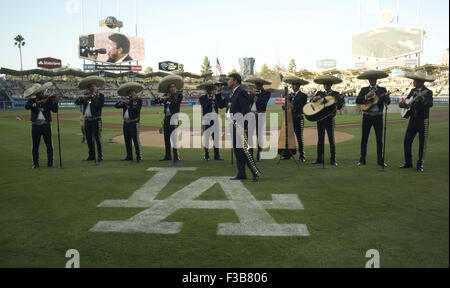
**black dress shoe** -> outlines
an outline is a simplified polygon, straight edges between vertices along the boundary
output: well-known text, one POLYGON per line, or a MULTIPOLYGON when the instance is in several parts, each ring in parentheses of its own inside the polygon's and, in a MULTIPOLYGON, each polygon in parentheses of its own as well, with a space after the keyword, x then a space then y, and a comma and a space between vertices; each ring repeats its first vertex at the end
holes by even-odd
POLYGON ((48 163, 47 167, 49 168, 53 168, 54 166, 54 164, 52 163, 48 163))
POLYGON ((256 162, 261 162, 261 153, 258 153, 256 158, 256 162))
POLYGON ((132 161, 134 160, 129 158, 125 158, 120 160, 122 162, 130 161, 132 161))
POLYGON ((306 161, 307 161, 305 157, 300 157, 299 160, 301 163, 306 163, 306 161))
POLYGON ((366 162, 365 161, 361 161, 356 165, 361 166, 365 166, 366 164, 366 162))
POLYGON ((337 162, 335 161, 331 161, 330 164, 332 166, 338 167, 339 166, 337 162))
POLYGON ((315 160, 315 161, 311 163, 314 165, 323 164, 323 161, 321 160, 315 160))
POLYGON ((389 166, 387 164, 382 162, 378 162, 378 166, 385 167, 385 168, 389 166))
POLYGON ((245 180, 248 178, 244 177, 233 177, 235 178, 230 178, 231 181, 236 181, 245 180))
POLYGON ((142 159, 137 159, 136 162, 138 164, 142 162, 142 159))
POLYGON ((32 166, 32 169, 37 169, 40 167, 38 166, 40 165, 36 164, 32 166))
POLYGON ((409 169, 413 168, 412 164, 408 164, 406 163, 404 164, 398 168, 402 169, 409 169))
POLYGON ((210 157, 206 155, 205 154, 204 159, 205 161, 209 161, 210 159, 210 157))
POLYGON ((422 173, 424 172, 424 168, 422 167, 417 167, 417 172, 422 173))
POLYGON ((224 161, 224 159, 219 156, 220 157, 215 157, 215 159, 213 160, 218 161, 224 161))
POLYGON ((176 166, 181 162, 179 161, 181 160, 177 159, 175 161, 174 159, 173 165, 176 166))
POLYGON ((90 157, 84 160, 85 161, 95 161, 95 158, 92 158, 90 157))
POLYGON ((103 159, 101 158, 99 159, 98 159, 97 163, 99 164, 103 162, 103 159))
POLYGON ((253 182, 259 182, 259 176, 258 175, 254 175, 252 181, 253 182))
POLYGON ((168 158, 164 158, 159 161, 161 162, 168 161, 172 161, 172 159, 168 158))

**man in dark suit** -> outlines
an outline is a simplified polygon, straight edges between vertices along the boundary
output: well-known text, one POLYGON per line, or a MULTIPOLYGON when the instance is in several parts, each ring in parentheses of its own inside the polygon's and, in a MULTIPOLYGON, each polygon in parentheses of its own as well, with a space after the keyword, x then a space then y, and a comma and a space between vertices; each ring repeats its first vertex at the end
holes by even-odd
MULTIPOLYGON (((334 135, 336 110, 325 118, 317 122, 318 141, 317 150, 317 159, 312 164, 321 164, 325 161, 324 157, 325 135, 325 131, 327 132, 328 138, 330 145, 330 151, 331 155, 330 164, 333 166, 338 166, 336 159, 336 147, 334 135)), ((342 83, 342 80, 336 77, 330 75, 318 76, 314 81, 316 84, 320 84, 324 86, 324 91, 319 91, 313 99, 313 103, 321 100, 328 96, 334 97, 336 101, 336 109, 341 110, 344 105, 344 101, 341 97, 340 93, 331 89, 334 84, 342 83)))
POLYGON ((97 162, 99 163, 103 162, 102 143, 101 137, 102 129, 102 111, 104 104, 104 100, 105 98, 103 94, 98 92, 98 88, 106 84, 103 78, 95 76, 89 76, 82 80, 79 85, 79 89, 86 90, 86 93, 75 101, 75 104, 82 107, 83 114, 85 121, 86 138, 89 150, 89 156, 85 161, 95 161, 95 151, 94 140, 97 147, 97 154, 98 152, 97 162))
POLYGON ((233 147, 237 162, 238 175, 230 180, 243 180, 247 179, 245 167, 247 164, 253 175, 253 182, 259 181, 260 172, 256 166, 253 157, 248 150, 248 145, 246 145, 245 141, 247 131, 246 131, 248 124, 242 123, 239 121, 234 120, 240 116, 244 117, 249 113, 251 113, 251 99, 247 92, 241 87, 242 79, 240 75, 236 73, 233 74, 229 75, 228 85, 232 92, 229 98, 229 114, 233 123, 233 147))
POLYGON ((45 90, 52 86, 50 82, 43 85, 36 84, 25 91, 24 96, 29 98, 25 106, 26 110, 31 110, 32 134, 32 141, 33 145, 32 152, 33 164, 32 168, 35 169, 39 168, 39 146, 41 137, 43 137, 47 150, 48 167, 53 167, 53 146, 52 141, 51 120, 52 122, 51 112, 56 113, 58 110, 58 97, 54 98, 51 98, 45 95, 45 90))
POLYGON ((206 161, 210 161, 209 148, 209 136, 211 136, 214 142, 214 161, 222 161, 224 160, 220 155, 219 143, 220 135, 216 135, 216 131, 213 131, 207 135, 206 131, 212 127, 219 126, 214 122, 219 121, 219 109, 225 108, 223 101, 220 94, 215 94, 215 82, 211 81, 208 81, 198 86, 198 89, 205 89, 206 93, 199 98, 199 102, 202 107, 202 113, 205 121, 206 120, 207 122, 212 121, 212 125, 211 123, 205 124, 204 122, 203 129, 205 134, 204 137, 204 145, 205 153, 204 158, 206 161), (207 118, 209 119, 205 119, 205 115, 207 118))
POLYGON ((418 172, 420 173, 424 171, 423 163, 425 159, 429 129, 429 124, 430 108, 433 107, 433 92, 425 86, 425 82, 434 82, 436 78, 427 76, 426 72, 419 71, 414 74, 412 73, 405 73, 405 77, 413 80, 414 87, 404 102, 401 102, 399 106, 404 109, 408 108, 411 109, 410 113, 410 117, 404 141, 404 151, 405 163, 399 168, 404 169, 413 168, 412 155, 412 144, 417 134, 419 134, 419 159, 416 167, 418 172))
POLYGON ((109 59, 106 61, 109 63, 115 63, 130 62, 134 60, 129 56, 130 49, 130 42, 128 38, 124 35, 122 34, 116 33, 109 36, 108 53, 107 51, 109 59))
MULTIPOLYGON (((271 97, 271 93, 265 90, 263 86, 272 84, 271 82, 259 77, 250 76, 246 81, 252 83, 256 86, 256 91, 254 95, 250 95, 251 101, 251 112, 254 113, 256 122, 256 135, 258 151, 257 155, 256 162, 261 162, 262 143, 260 138, 259 123, 260 118, 265 120, 266 112, 268 103, 271 97)), ((249 131, 250 138, 252 141, 254 133, 253 131, 249 131)), ((252 147, 249 152, 253 155, 254 149, 252 147)))
POLYGON ((376 134, 377 150, 377 157, 378 165, 386 167, 383 155, 383 128, 384 124, 383 120, 384 118, 383 114, 385 107, 389 105, 391 101, 386 88, 378 86, 377 83, 379 79, 387 78, 388 74, 382 71, 373 70, 371 71, 367 71, 359 75, 357 78, 361 80, 368 80, 370 85, 370 86, 362 88, 356 100, 356 104, 366 104, 372 94, 376 94, 379 98, 378 104, 373 106, 367 111, 363 111, 361 153, 360 160, 357 166, 362 166, 366 165, 367 146, 371 128, 373 125, 376 134))
POLYGON ((135 149, 136 155, 136 162, 139 163, 142 161, 142 157, 140 141, 139 137, 140 129, 140 116, 143 100, 139 97, 138 93, 142 92, 144 88, 141 84, 132 82, 121 85, 118 90, 118 94, 123 97, 127 97, 127 99, 123 101, 120 101, 114 106, 118 109, 123 109, 123 117, 124 121, 123 126, 124 137, 126 149, 126 158, 120 161, 133 161, 132 142, 134 142, 135 149))

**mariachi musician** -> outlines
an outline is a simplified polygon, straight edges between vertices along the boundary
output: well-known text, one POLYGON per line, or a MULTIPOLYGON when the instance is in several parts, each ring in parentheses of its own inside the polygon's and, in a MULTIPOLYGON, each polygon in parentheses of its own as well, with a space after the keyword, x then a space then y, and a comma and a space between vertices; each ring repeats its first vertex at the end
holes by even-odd
POLYGON ((419 173, 423 172, 424 170, 423 164, 425 159, 429 126, 429 122, 430 108, 433 107, 433 92, 425 86, 425 82, 434 82, 436 78, 428 76, 426 72, 423 71, 419 71, 415 73, 406 72, 404 76, 409 79, 412 79, 414 87, 406 99, 400 103, 400 107, 407 111, 406 117, 410 117, 404 141, 404 151, 405 163, 399 168, 404 169, 413 168, 412 155, 412 144, 417 134, 419 134, 419 157, 416 168, 419 173))
POLYGON ((339 92, 332 90, 332 86, 343 82, 341 79, 331 75, 325 75, 314 78, 314 82, 317 84, 323 85, 324 89, 323 91, 319 91, 312 100, 312 102, 317 102, 324 99, 325 97, 330 96, 334 97, 336 101, 337 106, 335 110, 324 119, 317 122, 318 141, 317 148, 317 159, 312 164, 321 164, 325 161, 324 157, 325 131, 327 132, 330 145, 330 149, 331 155, 330 164, 333 166, 338 166, 336 159, 336 147, 334 134, 335 126, 335 118, 337 110, 341 110, 344 105, 344 101, 339 92))
POLYGON ((84 161, 95 161, 95 145, 96 143, 98 156, 97 160, 99 164, 103 161, 102 142, 101 138, 102 128, 102 121, 101 116, 105 98, 103 94, 98 92, 98 89, 106 84, 105 80, 103 78, 96 76, 90 76, 83 79, 79 84, 79 89, 87 92, 75 101, 75 104, 82 107, 83 114, 85 122, 86 139, 87 141, 89 152, 89 157, 84 161))
POLYGON ((216 131, 214 130, 209 133, 205 132, 212 127, 219 127, 218 120, 219 122, 219 110, 226 107, 222 98, 221 99, 221 94, 216 94, 215 89, 216 85, 221 84, 221 82, 207 81, 198 86, 197 89, 203 89, 207 92, 199 98, 199 102, 202 108, 202 112, 204 121, 206 121, 203 126, 204 134, 204 145, 205 153, 204 158, 206 161, 210 161, 209 148, 209 134, 210 134, 214 142, 214 161, 222 161, 224 160, 220 155, 219 144, 220 136, 220 131, 216 131), (209 118, 205 120, 205 116, 209 118), (212 125, 211 122, 215 122, 212 125))
POLYGON ((158 98, 152 101, 152 105, 164 105, 164 115, 165 115, 163 123, 165 150, 165 157, 159 161, 173 161, 174 166, 179 163, 180 159, 177 147, 177 137, 173 137, 173 142, 174 146, 173 151, 173 159, 171 153, 171 138, 172 133, 178 126, 178 115, 183 97, 182 90, 184 86, 183 78, 177 75, 168 75, 161 80, 159 84, 159 91, 165 95, 161 98, 158 98))
POLYGON ((138 94, 144 90, 144 88, 140 83, 130 82, 120 86, 118 90, 118 95, 122 97, 126 97, 126 100, 120 101, 114 106, 118 109, 123 109, 123 128, 126 151, 126 158, 120 161, 133 161, 132 143, 134 143, 136 158, 136 162, 139 163, 143 160, 139 136, 140 132, 140 115, 143 102, 141 98, 138 94))
POLYGON ((377 155, 378 165, 387 167, 384 161, 383 152, 383 114, 386 106, 390 105, 391 100, 386 88, 377 85, 378 80, 386 78, 389 76, 386 72, 376 70, 364 71, 356 78, 360 80, 369 80, 369 86, 362 88, 356 100, 356 104, 368 106, 367 107, 365 112, 362 108, 363 114, 362 129, 361 152, 360 160, 357 166, 362 166, 366 165, 367 146, 371 128, 373 125, 376 134, 377 150, 377 155), (378 103, 374 105, 367 105, 373 99, 373 95, 378 97, 378 103))
POLYGON ((26 110, 31 110, 32 134, 32 154, 33 164, 32 169, 36 169, 39 168, 39 146, 41 137, 43 137, 47 150, 47 160, 48 167, 53 167, 53 151, 51 123, 52 119, 50 112, 57 113, 58 109, 58 103, 59 97, 57 96, 51 97, 46 95, 45 91, 54 85, 49 81, 43 85, 35 84, 24 92, 24 97, 29 98, 25 106, 26 110))
POLYGON ((296 137, 298 145, 299 157, 299 162, 306 163, 306 157, 304 149, 304 139, 303 135, 304 131, 304 124, 303 107, 307 104, 308 100, 308 96, 300 90, 301 86, 310 84, 309 82, 296 76, 289 76, 284 78, 284 82, 291 85, 293 92, 289 94, 289 99, 288 99, 292 109, 293 122, 294 130, 296 137))
MULTIPOLYGON (((261 155, 263 144, 264 136, 263 138, 262 134, 260 139, 259 122, 260 121, 265 124, 267 106, 269 101, 271 97, 271 93, 265 90, 263 86, 272 84, 272 82, 266 80, 261 77, 255 76, 251 76, 246 79, 246 82, 255 84, 255 93, 250 95, 251 99, 251 112, 255 115, 256 129, 256 135, 258 151, 256 159, 256 163, 261 161, 261 155)), ((253 155, 254 150, 252 147, 249 152, 253 155)), ((250 139, 253 139, 254 132, 249 134, 251 135, 250 139)), ((251 146, 256 146, 255 144, 251 146)))

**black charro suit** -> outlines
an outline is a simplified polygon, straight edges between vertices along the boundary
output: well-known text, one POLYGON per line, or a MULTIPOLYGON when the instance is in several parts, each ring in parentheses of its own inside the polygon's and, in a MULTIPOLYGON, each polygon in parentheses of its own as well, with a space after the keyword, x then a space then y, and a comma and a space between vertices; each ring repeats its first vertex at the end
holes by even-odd
MULTIPOLYGON (((253 136, 255 132, 249 130, 249 135, 251 135, 250 140, 251 142, 250 147, 258 147, 258 153, 257 158, 260 159, 260 154, 262 150, 262 144, 259 140, 259 122, 260 114, 262 118, 266 112, 268 103, 271 97, 271 93, 267 91, 263 88, 262 90, 253 95, 250 95, 251 101, 251 110, 255 115, 256 127, 255 125, 257 143, 253 146, 253 136)), ((253 148, 251 148, 250 152, 253 156, 253 148)))
POLYGON ((303 109, 306 104, 308 100, 308 96, 304 93, 300 91, 289 94, 290 101, 293 106, 292 112, 293 116, 294 128, 298 144, 300 159, 303 160, 306 158, 304 150, 304 140, 303 136, 304 128, 304 122, 303 109))
POLYGON ((37 101, 42 100, 41 98, 37 98, 35 97, 28 100, 25 106, 26 110, 31 110, 32 134, 32 146, 33 144, 32 152, 33 164, 35 167, 39 167, 39 148, 41 136, 42 136, 46 145, 47 150, 47 154, 48 166, 53 166, 53 150, 54 152, 52 141, 51 120, 52 122, 51 112, 57 113, 58 109, 58 103, 53 101, 49 100, 45 103, 38 104, 37 101), (39 115, 40 113, 42 113, 40 118, 39 115))
POLYGON ((416 103, 417 104, 412 110, 404 140, 404 154, 406 166, 412 166, 412 144, 417 134, 419 134, 419 158, 417 164, 417 169, 423 169, 423 164, 425 159, 427 146, 427 141, 429 130, 429 124, 430 108, 433 107, 433 92, 425 87, 420 90, 416 88, 412 89, 407 99, 409 99, 417 97, 419 93, 423 96, 423 100, 416 103))
MULTIPOLYGON (((384 97, 379 100, 378 104, 373 106, 369 111, 363 112, 362 131, 361 149, 360 164, 363 165, 366 163, 367 145, 370 133, 371 128, 373 125, 375 132, 376 136, 377 148, 377 159, 379 165, 384 165, 384 161, 382 152, 383 146, 383 138, 382 134, 383 128, 383 113, 386 105, 390 105, 390 98, 387 99, 384 97)), ((373 91, 380 97, 387 92, 386 88, 377 86, 369 87, 362 88, 356 100, 356 104, 364 104, 367 94, 373 91)))
POLYGON ((85 119, 86 138, 89 150, 89 156, 88 160, 95 160, 95 152, 94 139, 97 147, 98 157, 99 162, 103 161, 102 144, 101 136, 102 130, 102 118, 101 120, 103 105, 104 107, 104 96, 101 92, 96 95, 88 95, 85 97, 81 97, 76 100, 75 104, 82 107, 82 111, 85 119), (91 115, 87 116, 89 109, 90 108, 91 115))
MULTIPOLYGON (((202 108, 203 118, 206 115, 212 116, 211 121, 219 121, 219 110, 226 107, 221 97, 221 94, 211 95, 205 94, 200 97, 199 102, 202 108)), ((209 137, 210 134, 214 142, 214 160, 221 160, 220 154, 219 145, 220 134, 217 138, 213 130, 208 136, 205 132, 204 138, 205 160, 209 160, 209 137)), ((206 132, 209 129, 214 126, 214 122, 211 124, 204 124, 202 129, 206 132)))
MULTIPOLYGON (((317 122, 318 141, 317 150, 317 158, 316 163, 322 163, 324 160, 325 130, 327 133, 330 145, 331 163, 336 163, 336 147, 334 135, 335 125, 335 121, 336 111, 330 115, 326 118, 322 120, 317 122)), ((332 96, 335 98, 337 105, 337 110, 341 110, 344 105, 344 100, 340 97, 340 93, 336 91, 331 90, 329 91, 320 91, 315 95, 324 98, 328 96, 332 96)))
MULTIPOLYGON (((172 117, 180 112, 181 103, 183 99, 183 95, 180 91, 176 96, 170 97, 163 102, 164 106, 164 115, 165 113, 164 122, 164 131, 165 151, 165 155, 164 160, 172 160, 171 151, 171 135, 174 130, 179 126, 170 124, 172 117)), ((179 159, 178 149, 172 148, 174 154, 173 161, 178 163, 179 159)))
POLYGON ((121 102, 116 103, 115 107, 118 109, 123 109, 123 116, 124 120, 123 127, 124 137, 126 149, 126 160, 133 161, 132 144, 133 141, 136 155, 136 159, 139 163, 142 159, 142 153, 139 136, 140 130, 140 116, 143 100, 139 99, 135 102, 130 100, 126 103, 121 101, 121 102))

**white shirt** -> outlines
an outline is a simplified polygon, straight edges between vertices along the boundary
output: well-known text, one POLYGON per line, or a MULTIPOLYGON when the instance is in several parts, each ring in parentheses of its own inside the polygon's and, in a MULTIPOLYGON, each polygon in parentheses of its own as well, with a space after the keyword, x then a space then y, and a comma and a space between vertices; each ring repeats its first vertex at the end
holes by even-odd
POLYGON ((124 119, 129 120, 130 119, 129 114, 129 110, 127 109, 124 115, 124 119))
POLYGON ((85 110, 84 117, 92 117, 91 108, 90 104, 88 104, 85 110))
MULTIPOLYGON (((257 112, 256 101, 257 103, 258 97, 259 96, 255 96, 254 100, 255 100, 252 106, 251 111, 252 112, 257 112)), ((261 93, 261 91, 257 91, 256 94, 257 95, 261 93)))
POLYGON ((37 120, 44 121, 45 121, 45 118, 41 110, 38 115, 37 120))

